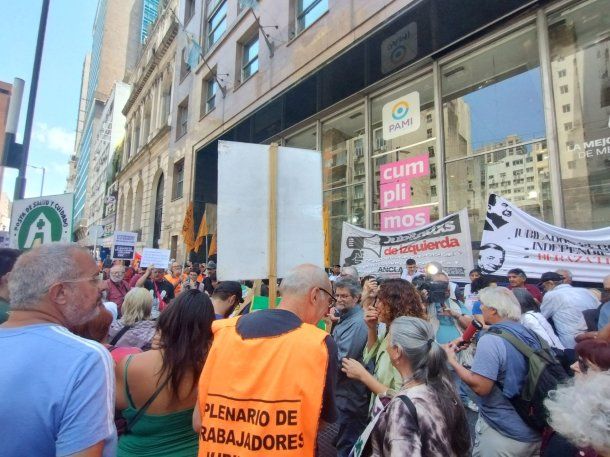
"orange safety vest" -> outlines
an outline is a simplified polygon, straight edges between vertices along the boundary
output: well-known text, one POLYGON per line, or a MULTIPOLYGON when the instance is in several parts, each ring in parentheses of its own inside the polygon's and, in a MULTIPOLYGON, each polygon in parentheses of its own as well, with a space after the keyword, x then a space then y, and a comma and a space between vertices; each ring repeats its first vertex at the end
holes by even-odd
POLYGON ((174 294, 177 295, 180 293, 181 289, 181 285, 182 275, 178 278, 174 278, 171 274, 165 274, 165 279, 173 285, 174 289, 174 294))
POLYGON ((329 355, 324 341, 327 334, 313 325, 305 324, 278 337, 244 339, 236 332, 236 323, 240 317, 218 320, 213 323, 214 340, 199 381, 198 402, 202 425, 199 435, 199 457, 237 456, 241 457, 268 456, 314 457, 329 355))

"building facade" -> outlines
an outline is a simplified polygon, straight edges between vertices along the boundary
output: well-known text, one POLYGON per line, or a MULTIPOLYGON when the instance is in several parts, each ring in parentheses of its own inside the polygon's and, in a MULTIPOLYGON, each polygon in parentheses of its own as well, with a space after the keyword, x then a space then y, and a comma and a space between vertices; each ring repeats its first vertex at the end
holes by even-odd
POLYGON ((88 186, 87 193, 88 197, 87 212, 88 233, 93 233, 101 225, 103 229, 102 237, 111 241, 115 226, 113 214, 106 211, 106 205, 112 201, 106 198, 113 195, 107 191, 111 184, 112 162, 116 154, 120 154, 120 150, 125 134, 125 119, 122 110, 130 94, 130 85, 119 81, 114 86, 105 104, 101 114, 99 127, 91 148, 90 167, 88 175, 88 186))
MULTIPOLYGON (((556 225, 577 229, 605 227, 610 219, 610 37, 609 0, 570 1, 440 2, 436 0, 355 2, 322 0, 296 1, 181 0, 178 19, 203 49, 197 62, 190 58, 192 47, 187 38, 177 40, 169 165, 183 161, 182 173, 167 173, 165 185, 173 189, 180 181, 184 194, 195 203, 195 222, 199 221, 207 203, 217 203, 217 140, 280 144, 320 150, 323 158, 323 195, 330 212, 332 241, 331 262, 338 263, 343 221, 373 229, 407 230, 467 207, 474 248, 478 247, 490 192, 498 193, 536 217, 556 225), (392 188, 381 173, 385 170, 401 174, 403 188, 392 188)), ((169 248, 177 231, 160 244, 169 248)), ((184 204, 166 205, 183 212, 184 204)))
MULTIPOLYGON (((74 160, 76 164, 73 176, 74 188, 74 206, 73 227, 75 238, 84 244, 94 244, 94 240, 87 239, 90 225, 87 217, 90 212, 88 204, 93 200, 89 194, 91 187, 89 183, 92 149, 100 130, 102 112, 116 81, 122 81, 126 72, 132 68, 139 52, 142 21, 142 0, 99 0, 93 27, 92 49, 89 63, 85 60, 81 93, 85 95, 84 111, 79 110, 77 125, 77 142, 74 160)), ((70 178, 67 183, 71 188, 70 178)))
MULTIPOLYGON (((173 12, 177 4, 176 0, 168 2, 165 8, 160 9, 158 18, 150 30, 148 37, 129 81, 132 87, 131 94, 122 108, 126 121, 126 132, 121 155, 120 168, 113 188, 117 192, 116 215, 116 226, 118 230, 135 232, 139 234, 137 247, 169 247, 172 234, 180 230, 184 213, 184 199, 174 199, 170 184, 173 172, 170 154, 170 134, 172 125, 171 108, 177 35, 179 28, 173 12)), ((177 253, 173 250, 174 259, 177 253)))

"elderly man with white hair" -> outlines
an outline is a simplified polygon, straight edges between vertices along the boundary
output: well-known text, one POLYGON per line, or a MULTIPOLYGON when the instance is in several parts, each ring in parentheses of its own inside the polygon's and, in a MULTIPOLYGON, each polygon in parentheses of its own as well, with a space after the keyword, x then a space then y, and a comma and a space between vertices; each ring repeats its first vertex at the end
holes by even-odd
POLYGON ((451 365, 457 374, 481 399, 479 406, 480 413, 476 428, 476 437, 473 453, 473 457, 489 457, 503 455, 526 457, 539 455, 541 440, 540 434, 525 423, 508 400, 520 394, 527 376, 528 364, 526 359, 510 342, 493 332, 497 329, 508 333, 534 349, 540 349, 540 344, 536 336, 519 323, 521 311, 519 302, 511 291, 503 287, 488 287, 481 291, 479 297, 485 322, 490 326, 489 330, 480 337, 471 370, 466 369, 456 359, 455 353, 457 348, 452 344, 444 346, 451 365))
POLYGON ((97 314, 102 304, 102 293, 106 287, 106 282, 101 280, 97 265, 87 250, 68 244, 45 244, 19 256, 9 279, 10 301, 11 310, 9 320, 0 326, 0 352, 2 356, 2 373, 0 377, 0 415, 2 422, 0 429, 0 454, 7 456, 72 456, 91 457, 112 456, 116 454, 116 431, 113 420, 114 408, 114 366, 109 352, 100 344, 76 336, 66 329, 87 322, 97 314))

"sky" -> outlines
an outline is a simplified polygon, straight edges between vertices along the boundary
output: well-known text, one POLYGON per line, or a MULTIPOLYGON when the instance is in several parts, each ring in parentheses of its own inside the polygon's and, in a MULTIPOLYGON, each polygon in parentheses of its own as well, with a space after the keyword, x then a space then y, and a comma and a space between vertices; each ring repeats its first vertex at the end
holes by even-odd
MULTIPOLYGON (((93 22, 98 0, 51 0, 45 37, 28 162, 31 166, 44 167, 46 171, 43 195, 61 194, 65 191, 69 159, 74 150, 74 141, 83 63, 85 56, 91 49, 93 22)), ((17 140, 21 144, 25 122, 41 9, 43 0, 0 0, 0 80, 12 84, 15 77, 25 80, 25 88, 22 102, 17 140)), ((26 174, 27 182, 25 197, 33 197, 40 195, 42 170, 29 167, 26 174)), ((2 188, 12 200, 17 170, 6 168, 2 188)))

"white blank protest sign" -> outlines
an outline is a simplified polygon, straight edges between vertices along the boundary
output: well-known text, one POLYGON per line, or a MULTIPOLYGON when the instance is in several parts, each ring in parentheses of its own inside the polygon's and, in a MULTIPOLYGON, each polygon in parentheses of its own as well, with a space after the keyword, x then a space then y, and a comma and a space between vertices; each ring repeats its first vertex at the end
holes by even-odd
MULTIPOLYGON (((219 141, 218 158, 218 194, 217 221, 218 264, 217 275, 220 280, 260 279, 269 278, 268 253, 269 221, 269 145, 264 145, 223 141, 219 141)), ((277 162, 277 277, 282 277, 295 266, 304 263, 312 263, 323 268, 324 240, 322 220, 322 170, 321 155, 319 151, 285 147, 279 147, 277 162)))
POLYGON ((167 269, 169 265, 170 255, 170 250, 162 249, 144 248, 143 250, 142 257, 140 263, 140 267, 145 268, 152 264, 157 268, 167 269))

